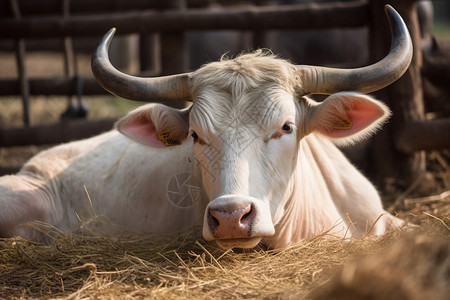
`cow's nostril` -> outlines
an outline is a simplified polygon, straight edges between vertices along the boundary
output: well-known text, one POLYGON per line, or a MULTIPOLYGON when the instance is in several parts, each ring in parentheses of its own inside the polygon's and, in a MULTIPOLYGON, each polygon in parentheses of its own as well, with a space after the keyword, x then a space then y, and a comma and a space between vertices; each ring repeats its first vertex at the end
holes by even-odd
POLYGON ((218 227, 219 227, 219 220, 215 217, 214 217, 212 212, 211 211, 210 209, 208 216, 208 224, 211 229, 214 230, 218 227))
POLYGON ((240 222, 243 223, 247 223, 252 222, 253 218, 252 217, 252 213, 253 211, 251 205, 248 205, 248 209, 246 206, 244 213, 241 218, 240 222))
POLYGON ((224 239, 245 238, 249 237, 255 215, 255 211, 250 203, 244 206, 225 206, 209 209, 207 219, 208 225, 215 238, 224 239))

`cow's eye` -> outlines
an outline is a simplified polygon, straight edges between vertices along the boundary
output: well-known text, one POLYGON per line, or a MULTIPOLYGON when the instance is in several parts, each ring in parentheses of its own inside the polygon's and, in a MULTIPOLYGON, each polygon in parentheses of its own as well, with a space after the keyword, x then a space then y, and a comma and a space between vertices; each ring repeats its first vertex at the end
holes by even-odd
POLYGON ((289 124, 287 123, 283 125, 282 130, 286 133, 291 133, 293 130, 293 128, 292 124, 289 124))
POLYGON ((198 141, 198 134, 197 136, 196 132, 194 132, 190 135, 193 137, 195 143, 196 142, 198 141))

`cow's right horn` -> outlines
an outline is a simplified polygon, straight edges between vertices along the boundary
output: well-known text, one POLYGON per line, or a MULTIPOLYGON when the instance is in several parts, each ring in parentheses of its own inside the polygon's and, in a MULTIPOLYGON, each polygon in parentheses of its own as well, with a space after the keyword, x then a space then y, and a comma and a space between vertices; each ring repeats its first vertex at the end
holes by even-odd
POLYGON ((413 53, 412 42, 407 27, 398 13, 391 7, 391 6, 386 5, 385 10, 390 22, 392 34, 392 41, 391 48, 388 55, 380 61, 371 65, 354 69, 345 69, 331 68, 312 66, 297 66, 297 71, 301 81, 299 84, 303 91, 303 94, 330 94, 341 91, 357 91, 365 93, 370 93, 381 89, 389 85, 402 76, 409 66, 413 53))
POLYGON ((109 60, 108 51, 109 45, 115 33, 115 28, 113 28, 104 35, 92 57, 91 66, 93 73, 97 81, 108 91, 113 94, 126 99, 148 102, 156 101, 161 102, 179 100, 192 101, 189 85, 189 73, 185 73, 176 75, 148 78, 132 76, 122 73, 113 66, 109 60))

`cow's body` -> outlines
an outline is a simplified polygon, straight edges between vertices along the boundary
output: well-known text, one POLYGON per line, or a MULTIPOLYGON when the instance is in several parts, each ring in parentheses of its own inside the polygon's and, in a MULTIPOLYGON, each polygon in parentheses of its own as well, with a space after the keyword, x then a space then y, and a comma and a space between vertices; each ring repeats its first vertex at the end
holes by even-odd
POLYGON ((104 216, 107 220, 98 224, 108 231, 146 231, 164 233, 186 230, 196 225, 202 225, 204 238, 209 241, 215 240, 223 248, 251 248, 261 242, 270 248, 283 247, 324 232, 343 237, 361 236, 367 234, 382 234, 390 228, 401 225, 402 221, 384 211, 375 188, 348 161, 333 143, 350 144, 369 136, 381 126, 391 113, 385 105, 369 96, 354 92, 339 92, 354 88, 359 91, 369 92, 385 86, 398 78, 408 67, 412 54, 411 42, 404 24, 394 9, 387 7, 394 29, 394 40, 390 56, 375 65, 353 70, 346 70, 294 65, 263 51, 243 55, 231 60, 226 59, 206 65, 195 72, 159 78, 135 78, 117 71, 108 61, 106 51, 115 30, 106 34, 93 57, 93 71, 98 81, 112 93, 137 100, 192 100, 194 105, 180 111, 160 104, 143 105, 117 122, 117 130, 86 140, 63 145, 44 152, 31 159, 17 175, 0 178, 0 236, 10 236, 18 234, 39 240, 39 233, 21 224, 35 220, 44 221, 64 230, 78 230, 91 216, 104 216), (317 92, 331 95, 319 104, 304 95, 317 92))
MULTIPOLYGON (((98 225, 108 232, 117 232, 121 231, 171 233, 202 225, 205 208, 209 201, 203 191, 197 191, 201 186, 200 166, 194 155, 191 142, 166 149, 146 147, 127 138, 115 130, 89 139, 62 145, 40 153, 29 161, 18 174, 0 178, 0 212, 1 236, 21 235, 28 238, 39 239, 40 235, 30 226, 19 226, 17 215, 22 208, 21 215, 30 217, 22 221, 38 220, 49 223, 62 230, 79 231, 83 225, 83 221, 88 221, 96 215, 108 218, 98 225), (194 193, 180 206, 169 198, 176 191, 168 185, 179 175, 192 174, 193 178, 181 177, 190 181, 186 184, 180 183, 180 193, 194 193), (126 180, 129 184, 117 184, 126 180)), ((314 236, 329 230, 343 236, 360 236, 368 233, 374 223, 377 230, 371 233, 383 234, 386 221, 375 222, 383 214, 391 220, 391 216, 383 210, 376 190, 347 160, 336 146, 320 136, 311 135, 303 139, 296 174, 297 178, 279 224, 280 230, 275 242, 269 237, 267 243, 286 244, 314 236)))
POLYGON ((18 227, 17 216, 12 219, 14 226, 5 226, 5 219, 15 215, 18 207, 26 207, 31 215, 29 220, 34 220, 34 214, 39 213, 37 219, 54 225, 63 230, 78 230, 84 221, 88 221, 96 215, 108 218, 102 226, 108 231, 165 232, 175 232, 201 224, 206 204, 204 199, 197 196, 195 205, 175 206, 168 198, 168 184, 176 175, 188 173, 197 176, 192 155, 192 145, 185 144, 165 150, 158 148, 149 148, 134 142, 115 131, 112 131, 89 139, 62 145, 43 152, 31 159, 17 175, 2 177, 0 183, 1 191, 0 214, 0 232, 3 237, 18 234, 34 238, 30 227, 18 227), (20 196, 24 187, 27 191, 23 197, 20 196), (20 232, 15 230, 22 228, 20 232))

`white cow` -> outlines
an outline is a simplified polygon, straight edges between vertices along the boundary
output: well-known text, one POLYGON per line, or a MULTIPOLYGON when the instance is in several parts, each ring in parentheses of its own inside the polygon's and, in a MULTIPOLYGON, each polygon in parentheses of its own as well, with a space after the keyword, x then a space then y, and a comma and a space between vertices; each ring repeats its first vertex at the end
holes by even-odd
POLYGON ((324 232, 347 237, 386 233, 389 227, 402 225, 402 221, 384 211, 379 197, 373 185, 349 163, 334 143, 350 144, 368 136, 380 127, 390 114, 386 106, 369 96, 354 92, 338 92, 344 90, 370 92, 388 85, 403 74, 411 60, 412 46, 406 27, 398 14, 388 6, 387 11, 393 27, 393 45, 389 55, 377 64, 355 70, 344 70, 305 66, 296 66, 262 51, 243 55, 234 59, 211 63, 192 73, 158 78, 137 78, 118 72, 109 62, 107 52, 114 30, 106 34, 93 58, 93 70, 99 82, 112 93, 135 100, 163 100, 188 99, 193 101, 193 105, 181 111, 159 104, 147 104, 131 112, 117 123, 117 129, 92 138, 58 146, 34 156, 16 175, 1 177, 0 182, 0 237, 19 235, 33 239, 42 239, 41 233, 23 223, 34 220, 44 221, 64 230, 80 230, 81 221, 95 213, 109 219, 102 225, 110 231, 154 232, 165 233, 183 230, 198 225, 203 225, 203 237, 209 241, 215 240, 223 248, 251 248, 261 242, 270 248, 282 247, 324 232), (333 94, 320 104, 304 96, 310 93, 333 94))

